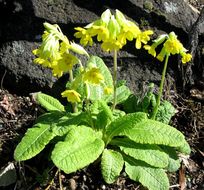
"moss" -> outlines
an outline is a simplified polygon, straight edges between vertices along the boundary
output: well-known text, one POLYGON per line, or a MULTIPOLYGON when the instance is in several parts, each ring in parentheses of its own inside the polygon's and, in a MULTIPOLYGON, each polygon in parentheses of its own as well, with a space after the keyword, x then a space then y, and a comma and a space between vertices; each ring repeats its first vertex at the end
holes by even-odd
POLYGON ((143 17, 141 18, 140 19, 140 27, 143 28, 146 26, 149 26, 150 25, 148 20, 147 20, 143 17))
POLYGON ((144 9, 149 10, 147 11, 152 11, 154 6, 153 6, 152 2, 148 1, 145 1, 143 5, 144 9))

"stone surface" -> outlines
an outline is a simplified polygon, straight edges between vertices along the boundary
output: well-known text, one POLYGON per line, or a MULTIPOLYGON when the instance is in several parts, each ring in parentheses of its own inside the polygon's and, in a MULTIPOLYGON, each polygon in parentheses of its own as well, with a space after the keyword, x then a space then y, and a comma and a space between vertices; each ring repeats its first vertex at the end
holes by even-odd
MULTIPOLYGON (((99 1, 91 0, 48 0, 44 1, 40 0, 0 0, 0 7, 0 78, 4 77, 3 86, 9 86, 11 89, 19 91, 23 89, 26 91, 49 90, 53 83, 53 79, 49 71, 33 64, 32 61, 34 58, 31 51, 35 45, 36 42, 40 42, 40 37, 43 31, 43 22, 57 23, 70 40, 73 40, 74 27, 79 25, 83 26, 98 18, 103 11, 108 8, 121 10, 125 15, 139 24, 141 28, 151 28, 157 32, 155 34, 175 31, 183 43, 187 45, 188 33, 198 17, 198 13, 192 9, 184 0, 174 0, 170 1, 160 0, 97 0, 99 1), (7 71, 4 78, 5 68, 7 71)), ((153 82, 158 83, 160 76, 160 72, 155 64, 150 65, 152 60, 145 51, 138 51, 134 48, 134 44, 130 43, 124 50, 119 53, 119 63, 125 63, 126 66, 119 71, 119 75, 123 76, 131 86, 131 88, 137 91, 140 84, 149 79, 153 82)), ((102 52, 99 45, 92 47, 88 47, 89 54, 98 55, 104 59, 107 64, 111 67, 112 63, 111 55, 107 53, 102 52)), ((175 75, 177 71, 170 73, 175 75)))
POLYGON ((33 43, 25 41, 12 41, 14 42, 9 42, 5 44, 4 45, 1 49, 0 52, 0 70, 1 82, 2 86, 11 90, 12 91, 21 92, 26 94, 27 93, 34 92, 42 90, 42 89, 47 90, 51 88, 55 80, 52 76, 51 72, 47 69, 42 68, 42 67, 35 64, 33 62, 34 57, 31 52, 35 47, 33 43))

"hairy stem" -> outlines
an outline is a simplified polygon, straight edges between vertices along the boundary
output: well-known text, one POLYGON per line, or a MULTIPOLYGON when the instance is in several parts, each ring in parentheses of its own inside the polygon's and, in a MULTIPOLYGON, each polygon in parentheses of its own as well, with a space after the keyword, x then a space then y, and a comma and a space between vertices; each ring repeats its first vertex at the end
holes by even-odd
POLYGON ((113 107, 111 108, 115 109, 116 103, 116 92, 117 78, 117 50, 114 50, 114 57, 113 55, 114 61, 113 76, 113 84, 114 88, 113 97, 113 107))
MULTIPOLYGON (((72 103, 73 112, 75 113, 78 112, 77 105, 77 103, 72 103)), ((71 83, 73 80, 73 71, 71 70, 69 70, 69 77, 71 83)))
POLYGON ((161 79, 159 91, 157 99, 155 108, 154 108, 152 117, 151 119, 155 120, 158 110, 158 109, 160 105, 160 101, 162 96, 163 88, 165 80, 165 78, 167 67, 169 56, 167 53, 165 60, 164 67, 162 73, 162 77, 161 79))

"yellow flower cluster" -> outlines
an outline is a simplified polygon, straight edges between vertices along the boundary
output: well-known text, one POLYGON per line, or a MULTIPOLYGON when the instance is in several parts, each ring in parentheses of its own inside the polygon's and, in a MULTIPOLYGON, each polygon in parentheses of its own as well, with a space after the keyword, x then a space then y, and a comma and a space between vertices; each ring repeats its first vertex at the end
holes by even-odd
POLYGON ((97 85, 103 82, 104 80, 104 78, 102 74, 101 74, 99 69, 95 67, 92 68, 88 70, 88 71, 84 73, 83 78, 84 81, 92 84, 97 85))
POLYGON ((135 47, 138 49, 142 48, 142 44, 147 44, 147 43, 150 39, 150 35, 152 35, 154 31, 148 30, 143 32, 139 28, 135 23, 126 19, 122 13, 118 10, 116 10, 116 14, 114 15, 113 16, 108 8, 105 12, 103 12, 100 19, 95 21, 96 22, 91 23, 84 28, 80 27, 77 27, 74 29, 78 31, 73 35, 77 38, 80 38, 80 43, 85 46, 88 45, 92 45, 93 43, 93 37, 96 36, 98 41, 103 43, 102 44, 101 46, 104 51, 109 51, 118 50, 122 48, 127 42, 128 41, 126 40, 131 41, 134 39, 136 39, 135 47))
POLYGON ((144 46, 145 49, 148 50, 148 53, 155 57, 157 57, 158 60, 162 62, 164 60, 165 56, 172 54, 172 55, 179 54, 181 55, 182 59, 182 63, 184 64, 188 62, 192 59, 192 55, 188 53, 186 53, 187 51, 183 46, 182 44, 177 38, 176 34, 173 32, 172 32, 168 34, 170 35, 162 35, 157 38, 151 46, 147 45, 144 46), (163 43, 163 47, 158 55, 156 55, 155 47, 156 48, 161 44, 163 43))
POLYGON ((81 74, 81 80, 75 79, 75 81, 73 81, 74 85, 73 84, 72 89, 66 90, 65 91, 61 93, 62 97, 67 97, 67 100, 70 102, 74 103, 81 102, 80 96, 81 98, 81 95, 75 90, 79 87, 77 86, 83 83, 87 85, 91 84, 94 85, 100 85, 103 87, 104 93, 104 94, 108 95, 112 93, 112 88, 105 86, 104 81, 104 77, 98 67, 92 66, 94 67, 91 67, 81 71, 80 76, 81 74))
POLYGON ((42 42, 41 46, 37 49, 33 50, 33 54, 37 56, 37 57, 34 61, 35 63, 40 64, 45 67, 51 68, 54 76, 60 77, 64 74, 63 73, 67 72, 72 69, 73 65, 77 64, 79 62, 78 58, 71 53, 70 50, 76 53, 80 54, 84 54, 88 56, 87 52, 85 51, 83 47, 74 43, 70 42, 69 41, 66 36, 62 33, 58 25, 52 25, 48 23, 44 23, 45 30, 43 35, 42 36, 42 42))

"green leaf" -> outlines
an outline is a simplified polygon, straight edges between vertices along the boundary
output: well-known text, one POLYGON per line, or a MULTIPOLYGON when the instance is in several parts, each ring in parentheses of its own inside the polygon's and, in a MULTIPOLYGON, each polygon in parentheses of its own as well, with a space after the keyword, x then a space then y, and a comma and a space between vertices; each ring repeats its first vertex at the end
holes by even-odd
POLYGON ((141 161, 135 160, 135 159, 130 157, 126 157, 125 160, 125 170, 130 179, 140 182, 142 185, 148 188, 148 190, 169 190, 169 183, 168 178, 164 170, 152 167, 141 161))
POLYGON ((112 112, 110 108, 105 101, 96 101, 91 105, 90 109, 92 116, 93 121, 94 123, 94 127, 98 130, 102 130, 113 120, 113 116, 112 112))
MULTIPOLYGON (((129 88, 125 85, 123 85, 116 88, 116 104, 119 104, 123 102, 128 99, 128 98, 131 94, 131 92, 129 88)), ((113 102, 113 95, 109 96, 107 96, 106 99, 107 102, 113 102)))
POLYGON ((37 100, 40 104, 43 107, 48 111, 65 111, 64 106, 56 99, 51 96, 47 95, 43 93, 37 93, 37 100))
POLYGON ((15 150, 14 155, 15 160, 20 161, 26 160, 31 158, 38 154, 41 150, 42 151, 49 142, 49 141, 55 137, 56 136, 52 133, 50 124, 43 124, 39 123, 35 125, 34 126, 34 127, 27 130, 26 134, 18 145, 15 150))
MULTIPOLYGON (((102 59, 96 56, 91 56, 89 60, 88 59, 87 67, 92 67, 94 66, 98 68, 103 76, 105 80, 104 83, 104 85, 108 87, 113 89, 113 83, 112 76, 109 69, 108 68, 105 64, 102 59)), ((103 87, 99 85, 95 85, 89 84, 90 90, 90 98, 91 100, 95 100, 106 99, 104 98, 108 96, 104 94, 103 87)))
POLYGON ((102 173, 104 179, 106 183, 110 184, 114 182, 120 174, 121 170, 123 169, 124 161, 122 156, 119 152, 111 150, 109 150, 105 149, 102 155, 101 161, 101 165, 102 173))
POLYGON ((160 122, 148 119, 137 123, 132 122, 131 126, 129 128, 125 128, 120 132, 120 136, 126 136, 130 138, 132 140, 138 143, 147 144, 158 144, 165 145, 173 147, 180 147, 186 142, 182 133, 176 129, 166 124, 164 124, 160 122))
POLYGON ((163 151, 167 154, 169 155, 168 158, 168 166, 165 168, 170 172, 174 172, 178 170, 180 166, 180 161, 175 150, 174 149, 174 148, 166 146, 160 146, 163 151))
POLYGON ((119 118, 124 116, 125 115, 127 114, 123 111, 118 109, 115 109, 111 112, 113 112, 113 120, 115 120, 119 118))
POLYGON ((175 115, 176 111, 176 110, 173 105, 169 102, 167 101, 163 101, 159 107, 156 117, 156 120, 166 124, 168 124, 173 116, 175 115))
POLYGON ((134 94, 130 94, 128 98, 122 103, 123 109, 126 113, 130 113, 137 112, 139 111, 137 110, 142 111, 142 109, 140 106, 138 109, 137 105, 139 101, 138 99, 139 98, 134 95, 134 94))
POLYGON ((88 124, 86 123, 87 119, 87 116, 85 112, 81 112, 83 113, 70 113, 60 118, 57 122, 57 123, 52 129, 55 134, 61 136, 67 133, 68 132, 70 127, 73 126, 77 126, 83 124, 88 124))
POLYGON ((35 123, 48 124, 52 125, 52 126, 58 123, 59 119, 65 115, 65 113, 60 111, 51 111, 49 112, 41 115, 36 119, 35 123))
POLYGON ((116 89, 116 102, 117 104, 121 103, 127 99, 131 93, 130 89, 126 86, 124 85, 121 86, 116 89))
POLYGON ((53 130, 59 123, 64 116, 64 112, 58 111, 51 111, 51 112, 41 115, 36 121, 36 123, 33 128, 28 129, 27 133, 25 135, 19 144, 16 148, 14 155, 15 159, 20 161, 22 160, 26 160, 31 158, 38 154, 38 153, 44 149, 45 145, 49 143, 56 135, 59 135, 55 132, 53 132, 53 130))
POLYGON ((84 126, 80 126, 76 127, 71 127, 71 128, 68 133, 64 142, 58 142, 55 146, 54 150, 52 152, 51 158, 56 166, 60 169, 64 171, 65 173, 69 173, 77 171, 79 169, 81 169, 86 166, 95 161, 100 155, 104 149, 104 142, 100 139, 96 137, 95 133, 91 128, 84 126))
POLYGON ((130 140, 127 138, 115 138, 117 139, 113 139, 110 144, 119 146, 121 150, 122 151, 126 154, 138 160, 141 160, 147 163, 152 166, 156 167, 163 168, 167 167, 168 163, 168 155, 162 151, 162 150, 159 146, 155 145, 141 144, 135 143, 135 142, 130 140))
POLYGON ((191 149, 188 143, 186 142, 188 141, 184 141, 182 145, 178 147, 178 151, 187 155, 189 155, 191 151, 191 149))
POLYGON ((138 113, 134 113, 128 114, 115 120, 107 126, 106 131, 106 137, 108 142, 110 142, 113 137, 122 134, 126 131, 128 131, 136 126, 136 124, 140 123, 142 121, 147 119, 147 115, 145 113, 141 112, 136 112, 138 113))

